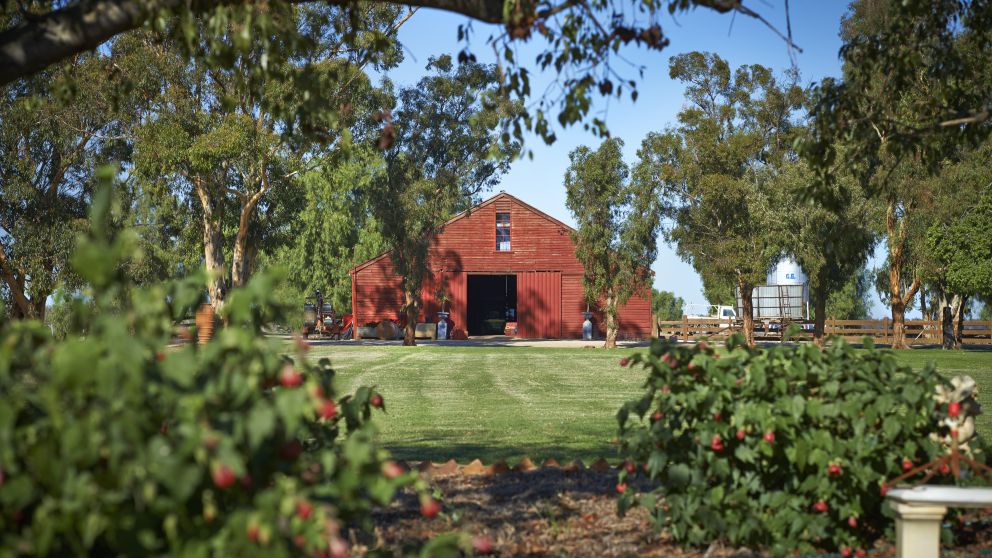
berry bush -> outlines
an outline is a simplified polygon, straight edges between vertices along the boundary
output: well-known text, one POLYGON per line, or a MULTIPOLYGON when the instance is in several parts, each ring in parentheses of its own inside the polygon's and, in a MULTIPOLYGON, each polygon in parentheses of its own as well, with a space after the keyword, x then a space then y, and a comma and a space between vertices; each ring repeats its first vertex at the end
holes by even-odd
POLYGON ((384 407, 383 397, 368 387, 346 396, 335 390, 334 373, 326 359, 313 366, 302 356, 306 345, 298 344, 295 355, 285 356, 286 343, 262 337, 259 329, 274 316, 270 300, 275 278, 263 275, 230 295, 222 313, 228 323, 209 344, 168 348, 173 320, 199 303, 203 278, 138 289, 128 285, 124 262, 135 256, 133 235, 110 233, 111 196, 108 188, 94 196, 93 230, 77 249, 73 265, 92 290, 74 306, 76 331, 56 342, 42 323, 14 322, 0 326, 0 534, 0 556, 344 556, 348 550, 348 528, 369 528, 371 507, 389 502, 397 488, 415 484, 429 501, 422 481, 401 469, 373 444, 372 407, 384 407))
MULTIPOLYGON (((732 545, 767 550, 777 555, 818 550, 836 551, 851 556, 870 546, 891 524, 883 507, 886 480, 900 475, 906 467, 928 462, 943 450, 928 437, 947 410, 934 407, 935 387, 944 381, 931 365, 919 371, 898 364, 892 352, 870 348, 860 352, 839 339, 826 349, 809 344, 762 349, 745 347, 742 336, 733 336, 722 355, 702 341, 696 346, 681 346, 657 340, 648 353, 634 355, 628 364, 648 371, 643 397, 627 403, 618 412, 621 450, 629 465, 620 471, 619 512, 637 504, 649 508, 658 528, 666 528, 674 539, 690 547, 721 540, 732 545), (649 474, 654 490, 640 495, 627 488, 630 474, 649 474)), ((945 475, 934 482, 954 482, 945 475)))

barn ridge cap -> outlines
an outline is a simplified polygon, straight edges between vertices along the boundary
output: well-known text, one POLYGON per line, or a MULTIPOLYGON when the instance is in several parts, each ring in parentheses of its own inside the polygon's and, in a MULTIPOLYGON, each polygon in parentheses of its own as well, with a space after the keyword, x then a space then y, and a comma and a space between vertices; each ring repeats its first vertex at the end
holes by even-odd
MULTIPOLYGON (((468 209, 461 212, 451 218, 442 225, 442 230, 449 225, 459 220, 469 216, 474 212, 487 206, 501 199, 509 199, 519 204, 530 211, 557 225, 562 227, 569 231, 574 232, 574 228, 514 196, 502 191, 468 209)), ((390 249, 381 254, 353 267, 349 270, 349 274, 353 274, 367 267, 389 255, 394 250, 390 249)))

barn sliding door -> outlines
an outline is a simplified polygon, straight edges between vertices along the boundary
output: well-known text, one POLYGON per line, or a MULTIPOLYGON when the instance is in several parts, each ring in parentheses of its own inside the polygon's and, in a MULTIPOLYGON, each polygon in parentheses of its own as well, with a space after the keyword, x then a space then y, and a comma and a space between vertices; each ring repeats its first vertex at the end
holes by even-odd
POLYGON ((542 271, 540 272, 521 272, 517 274, 517 315, 519 336, 526 338, 561 338, 561 273, 556 271, 542 271))

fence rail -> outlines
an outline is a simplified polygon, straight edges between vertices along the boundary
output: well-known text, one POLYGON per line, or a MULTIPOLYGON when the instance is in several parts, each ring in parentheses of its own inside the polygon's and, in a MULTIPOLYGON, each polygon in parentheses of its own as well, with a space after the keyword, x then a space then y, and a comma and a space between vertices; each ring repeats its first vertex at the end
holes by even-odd
MULTIPOLYGON (((675 336, 680 340, 686 341, 704 337, 716 340, 727 338, 731 333, 742 331, 740 323, 725 319, 711 318, 684 318, 680 320, 660 320, 656 322, 657 335, 662 338, 675 336)), ((892 323, 890 319, 874 320, 838 320, 828 319, 825 323, 825 336, 836 335, 853 342, 862 342, 865 337, 870 337, 874 343, 889 345, 892 341, 892 323)), ((905 320, 904 327, 906 342, 910 345, 940 345, 943 334, 941 321, 937 320, 905 320)), ((992 321, 971 321, 967 320, 963 322, 961 333, 962 343, 968 345, 992 345, 992 321)), ((778 339, 782 336, 779 330, 772 330, 756 320, 755 325, 755 338, 778 339)), ((799 339, 808 337, 810 332, 803 332, 799 339)))

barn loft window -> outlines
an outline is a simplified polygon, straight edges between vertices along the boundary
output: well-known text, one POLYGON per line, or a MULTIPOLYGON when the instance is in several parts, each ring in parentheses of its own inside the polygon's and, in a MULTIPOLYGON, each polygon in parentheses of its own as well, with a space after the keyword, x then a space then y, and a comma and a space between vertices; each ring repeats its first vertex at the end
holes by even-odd
POLYGON ((496 251, 510 251, 511 242, 510 241, 510 212, 498 212, 496 215, 496 251))

